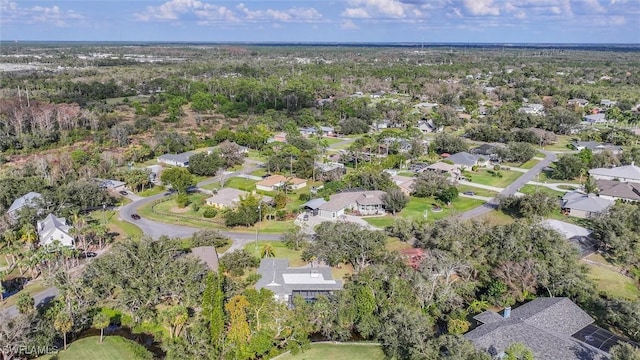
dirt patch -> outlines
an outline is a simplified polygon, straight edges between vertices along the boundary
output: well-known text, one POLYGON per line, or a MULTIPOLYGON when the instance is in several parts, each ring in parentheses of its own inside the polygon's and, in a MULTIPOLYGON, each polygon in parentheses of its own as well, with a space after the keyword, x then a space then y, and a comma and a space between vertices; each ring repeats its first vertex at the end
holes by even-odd
POLYGON ((173 213, 180 213, 180 214, 189 212, 191 208, 187 207, 182 208, 175 206, 170 209, 170 211, 173 213))

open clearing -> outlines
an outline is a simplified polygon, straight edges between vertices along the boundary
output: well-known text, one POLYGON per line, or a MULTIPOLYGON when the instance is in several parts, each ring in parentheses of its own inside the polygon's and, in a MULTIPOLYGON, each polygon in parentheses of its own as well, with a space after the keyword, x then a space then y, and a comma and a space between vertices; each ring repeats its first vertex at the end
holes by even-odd
POLYGON ((384 359, 384 355, 379 345, 377 344, 364 343, 360 344, 333 344, 324 343, 320 344, 312 344, 309 349, 296 355, 286 354, 277 358, 279 360, 323 360, 327 359, 338 360, 373 360, 384 359))

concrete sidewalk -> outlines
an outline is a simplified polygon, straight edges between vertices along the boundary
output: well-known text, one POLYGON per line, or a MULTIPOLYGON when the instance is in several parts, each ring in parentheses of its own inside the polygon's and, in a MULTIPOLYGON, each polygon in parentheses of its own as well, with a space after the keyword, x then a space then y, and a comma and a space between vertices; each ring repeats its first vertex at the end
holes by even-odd
POLYGON ((487 185, 470 182, 465 180, 458 181, 460 185, 465 185, 479 188, 496 192, 500 193, 501 192, 506 189, 503 188, 487 185))

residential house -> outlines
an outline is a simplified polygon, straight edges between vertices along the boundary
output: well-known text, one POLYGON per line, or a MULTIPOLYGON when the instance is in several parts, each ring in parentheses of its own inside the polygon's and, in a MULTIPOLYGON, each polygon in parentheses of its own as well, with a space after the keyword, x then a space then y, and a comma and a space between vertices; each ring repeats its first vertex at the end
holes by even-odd
POLYGON ((614 204, 614 201, 599 197, 594 194, 585 194, 579 191, 572 191, 567 193, 562 197, 561 204, 561 209, 564 214, 581 218, 587 218, 605 212, 608 208, 614 204))
POLYGON ((479 155, 490 158, 496 156, 498 153, 499 147, 495 145, 487 144, 483 144, 469 151, 473 154, 479 155))
POLYGON ((191 248, 191 255, 203 262, 207 266, 209 270, 217 272, 219 265, 219 259, 217 251, 214 246, 203 246, 191 248))
POLYGON ((463 169, 468 169, 474 166, 479 166, 481 167, 489 165, 489 157, 480 155, 472 154, 468 152, 458 152, 460 153, 453 154, 448 157, 447 156, 447 160, 452 162, 460 168, 463 169))
POLYGON ((625 182, 629 182, 640 183, 640 167, 636 166, 633 162, 631 165, 622 166, 611 168, 597 168, 589 170, 589 174, 596 180, 615 180, 625 182))
MULTIPOLYGON (((228 208, 232 208, 238 205, 242 197, 243 198, 250 194, 244 191, 233 188, 223 188, 218 190, 216 194, 206 199, 206 204, 220 209, 228 208)), ((262 196, 261 202, 266 203, 270 203, 273 199, 267 196, 262 196)))
POLYGON ((532 115, 544 115, 544 106, 541 104, 527 104, 527 105, 520 108, 519 112, 532 115))
POLYGON ((160 174, 162 170, 162 166, 160 165, 151 165, 144 168, 149 170, 150 171, 149 178, 152 183, 159 183, 160 181, 160 174))
POLYGON ((381 120, 380 120, 373 123, 371 127, 373 131, 377 131, 389 128, 390 127, 390 123, 389 120, 385 119, 381 120))
POLYGON ((565 222, 553 219, 546 219, 540 223, 543 227, 555 230, 564 236, 567 240, 576 245, 580 252, 582 257, 586 257, 594 252, 596 248, 596 244, 595 240, 591 235, 593 231, 580 226, 565 222))
POLYGON ((318 135, 323 136, 332 136, 332 137, 337 135, 334 128, 332 127, 325 126, 321 126, 319 127, 304 127, 299 129, 302 136, 307 137, 318 135))
POLYGON ((450 182, 453 184, 457 183, 461 176, 461 172, 459 166, 441 162, 436 162, 426 167, 423 171, 433 171, 450 177, 450 182))
POLYGON ((438 107, 438 104, 436 103, 422 102, 415 105, 414 104, 414 109, 417 109, 424 112, 432 111, 438 107))
POLYGON ((126 183, 121 181, 115 180, 103 180, 99 182, 99 187, 105 189, 113 191, 119 191, 124 190, 125 186, 126 188, 126 183))
POLYGON ((588 114, 583 117, 583 121, 592 124, 598 124, 607 123, 609 122, 606 117, 606 113, 597 113, 593 114, 588 114))
POLYGON ((416 128, 420 130, 421 132, 426 133, 435 133, 444 131, 442 126, 439 127, 434 124, 433 120, 429 119, 430 120, 421 120, 417 122, 416 128))
POLYGON ((606 108, 609 108, 614 106, 617 105, 617 101, 614 101, 606 99, 602 99, 600 103, 600 105, 606 108))
POLYGON ((50 214, 43 220, 37 222, 37 230, 39 237, 40 246, 45 246, 54 244, 57 240, 61 246, 75 247, 75 240, 71 233, 72 226, 67 225, 66 218, 57 218, 54 214, 50 214))
POLYGON ((394 182, 400 189, 404 194, 409 195, 413 192, 414 185, 416 180, 414 177, 410 177, 397 175, 392 175, 392 179, 394 182))
POLYGON ((618 200, 629 202, 640 202, 640 183, 634 182, 628 182, 612 180, 605 180, 601 179, 595 181, 599 190, 598 196, 602 198, 615 201, 618 200))
POLYGON ((605 151, 608 151, 615 155, 621 154, 623 150, 622 146, 615 145, 608 143, 601 143, 593 141, 588 141, 584 142, 580 141, 575 141, 570 144, 574 149, 580 151, 584 149, 588 149, 592 151, 592 153, 596 154, 601 153, 605 151))
POLYGON ((256 290, 267 289, 273 292, 275 300, 285 303, 292 308, 294 297, 299 296, 303 298, 307 303, 315 302, 318 296, 329 296, 342 289, 342 281, 332 279, 331 267, 321 266, 316 266, 299 268, 289 267, 289 263, 288 259, 276 258, 263 258, 257 271, 260 277, 255 286, 256 290))
POLYGON ((276 142, 285 143, 287 142, 286 137, 286 133, 282 132, 278 132, 280 133, 275 133, 272 137, 267 140, 268 143, 276 142))
POLYGON ((586 359, 595 360, 609 359, 606 353, 582 341, 577 338, 579 332, 595 321, 590 316, 568 298, 561 297, 538 298, 514 309, 506 308, 503 315, 488 310, 474 317, 481 325, 464 335, 469 340, 478 348, 486 351, 497 358, 503 358, 505 349, 510 345, 519 342, 527 346, 533 353, 535 359, 542 360, 582 360, 586 359))
POLYGON ((380 215, 385 214, 384 205, 382 199, 386 192, 377 190, 371 191, 347 191, 329 196, 330 200, 318 207, 319 216, 330 219, 336 219, 344 215, 346 211, 352 211, 360 215, 380 215))
POLYGON ((35 192, 30 192, 14 200, 13 202, 7 211, 9 218, 16 221, 19 217, 19 211, 25 207, 31 207, 38 208, 43 200, 42 194, 35 192))
POLYGON ((157 158, 158 163, 163 163, 169 165, 181 167, 189 167, 189 158, 195 153, 191 152, 185 152, 178 154, 164 154, 157 158))
POLYGON ((272 175, 256 183, 256 189, 264 191, 275 191, 281 188, 286 185, 290 190, 297 190, 303 188, 307 186, 307 182, 306 180, 294 177, 287 177, 280 175, 272 175))
POLYGON ((306 212, 310 213, 314 216, 318 215, 319 211, 319 207, 325 203, 326 203, 326 199, 325 201, 324 198, 314 198, 316 199, 312 199, 305 203, 301 205, 301 209, 302 207, 306 212))
POLYGON ((567 102, 567 105, 572 106, 576 106, 582 108, 586 107, 589 103, 589 101, 585 99, 575 98, 571 99, 570 98, 567 102))
POLYGON ((341 178, 345 174, 346 170, 344 164, 337 162, 315 162, 315 179, 324 181, 331 180, 337 180, 341 178))

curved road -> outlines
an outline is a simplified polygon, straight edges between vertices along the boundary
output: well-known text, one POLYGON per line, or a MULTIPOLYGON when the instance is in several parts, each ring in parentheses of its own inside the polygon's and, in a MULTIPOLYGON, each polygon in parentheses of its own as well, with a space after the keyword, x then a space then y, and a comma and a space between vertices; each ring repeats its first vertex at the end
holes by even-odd
MULTIPOLYGON (((549 151, 540 151, 547 156, 541 161, 521 176, 515 181, 504 189, 499 195, 506 196, 513 195, 522 187, 530 181, 532 181, 542 170, 544 168, 550 165, 556 158, 556 153, 549 151)), ((497 199, 493 198, 481 206, 470 210, 461 214, 461 219, 469 219, 484 215, 497 208, 497 199)))

